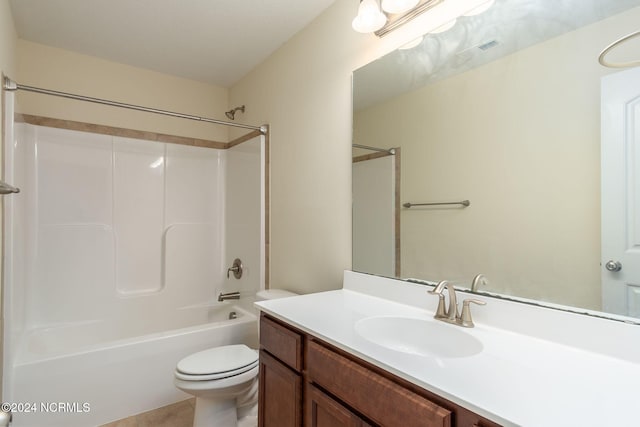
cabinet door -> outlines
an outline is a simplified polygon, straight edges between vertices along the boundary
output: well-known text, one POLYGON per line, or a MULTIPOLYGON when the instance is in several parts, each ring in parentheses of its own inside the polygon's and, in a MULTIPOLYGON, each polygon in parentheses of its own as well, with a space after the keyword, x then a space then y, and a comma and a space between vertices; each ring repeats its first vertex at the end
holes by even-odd
POLYGON ((263 350, 260 351, 259 400, 258 427, 300 427, 302 423, 302 380, 301 376, 271 356, 263 350))
POLYGON ((305 390, 305 427, 369 427, 371 426, 345 407, 312 385, 307 382, 305 390))

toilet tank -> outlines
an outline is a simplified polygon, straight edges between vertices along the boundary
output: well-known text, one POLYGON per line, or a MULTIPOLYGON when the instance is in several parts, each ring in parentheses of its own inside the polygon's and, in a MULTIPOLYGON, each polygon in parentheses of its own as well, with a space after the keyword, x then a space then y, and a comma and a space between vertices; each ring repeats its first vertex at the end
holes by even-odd
POLYGON ((256 293, 256 301, 260 301, 276 299, 289 297, 298 295, 298 294, 288 291, 281 289, 267 289, 265 290, 261 290, 256 293))

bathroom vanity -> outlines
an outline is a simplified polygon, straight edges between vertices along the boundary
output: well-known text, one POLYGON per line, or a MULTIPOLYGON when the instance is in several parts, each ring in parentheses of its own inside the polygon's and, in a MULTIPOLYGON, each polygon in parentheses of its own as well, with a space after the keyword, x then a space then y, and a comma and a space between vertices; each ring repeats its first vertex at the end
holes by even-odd
MULTIPOLYGON (((474 427, 512 426, 627 425, 637 419, 635 408, 636 385, 640 382, 640 351, 635 344, 640 337, 639 326, 486 297, 474 296, 488 302, 486 307, 474 307, 475 328, 464 328, 432 319, 438 300, 427 293, 430 287, 358 273, 345 272, 344 289, 257 303, 262 312, 260 324, 260 389, 259 426, 455 426, 474 427), (595 333, 608 339, 598 342, 592 338, 595 333)), ((466 295, 458 290, 461 301, 466 295)))
POLYGON ((309 426, 319 427, 338 426, 360 426, 449 427, 493 427, 498 425, 436 394, 427 391, 365 361, 339 349, 316 337, 263 313, 260 322, 260 426, 266 427, 309 426))

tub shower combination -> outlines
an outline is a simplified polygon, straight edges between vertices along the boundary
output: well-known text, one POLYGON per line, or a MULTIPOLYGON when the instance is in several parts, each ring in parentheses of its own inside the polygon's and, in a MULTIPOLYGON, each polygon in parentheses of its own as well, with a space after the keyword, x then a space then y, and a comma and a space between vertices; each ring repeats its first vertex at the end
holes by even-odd
MULTIPOLYGON (((47 425, 82 426, 101 424, 189 398, 173 386, 173 373, 178 360, 197 351, 225 344, 257 345, 256 317, 250 302, 264 282, 264 191, 264 136, 259 136, 227 150, 169 144, 39 126, 7 120, 7 142, 5 161, 6 179, 21 188, 20 194, 5 200, 5 315, 3 400, 30 405, 31 413, 14 413, 15 426, 47 425), (238 256, 246 266, 241 279, 227 278, 227 269, 238 256), (217 295, 222 292, 239 291, 242 297, 239 301, 218 302, 217 295)), ((13 118, 12 107, 6 112, 13 118)))

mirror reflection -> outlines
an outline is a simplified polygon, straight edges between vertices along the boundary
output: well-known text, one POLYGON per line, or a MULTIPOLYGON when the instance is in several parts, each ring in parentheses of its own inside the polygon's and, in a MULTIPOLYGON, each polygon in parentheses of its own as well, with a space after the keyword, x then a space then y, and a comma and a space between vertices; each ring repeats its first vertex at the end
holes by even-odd
MULTIPOLYGON (((354 207, 353 270, 382 275, 436 281, 446 279, 468 288, 473 277, 482 272, 489 280, 482 291, 640 318, 640 171, 633 173, 640 162, 640 92, 640 68, 615 69, 602 66, 597 57, 606 46, 628 34, 640 30, 640 0, 497 0, 491 9, 478 16, 462 17, 449 31, 427 35, 413 48, 398 50, 354 72, 354 144, 383 149, 396 148, 396 154, 354 147, 353 180, 354 207), (458 202, 468 200, 470 205, 444 204, 405 207, 401 205, 458 202)), ((640 40, 634 39, 611 51, 607 59, 612 62, 640 60, 640 40)))

